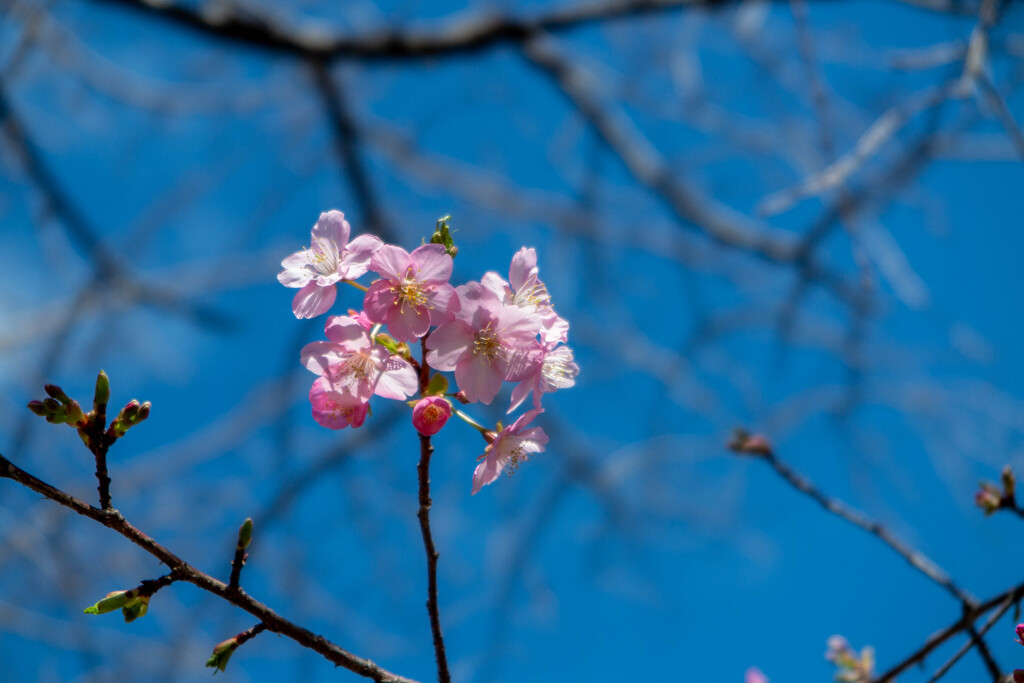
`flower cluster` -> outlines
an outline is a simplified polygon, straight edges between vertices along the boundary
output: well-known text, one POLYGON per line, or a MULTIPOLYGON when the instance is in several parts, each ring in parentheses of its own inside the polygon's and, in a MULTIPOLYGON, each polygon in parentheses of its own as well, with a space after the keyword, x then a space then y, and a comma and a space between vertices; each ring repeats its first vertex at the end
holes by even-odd
POLYGON ((542 411, 542 395, 574 385, 579 370, 567 341, 569 324, 556 313, 546 286, 540 279, 535 249, 523 247, 512 258, 507 281, 496 272, 487 272, 481 279, 454 286, 450 283, 455 252, 446 218, 441 220, 430 242, 410 251, 365 234, 350 241, 351 228, 340 211, 323 212, 312 231, 310 247, 285 258, 278 279, 285 286, 299 289, 292 306, 296 318, 312 318, 327 312, 337 299, 336 285, 344 282, 364 291, 362 310, 326 318, 326 341, 311 342, 301 350, 301 363, 317 376, 309 395, 315 421, 331 429, 361 426, 370 412, 369 401, 372 396, 405 401, 418 392, 419 399, 411 400, 413 425, 424 437, 436 434, 454 413, 481 431, 488 444, 473 475, 473 494, 505 472, 514 470, 533 453, 543 451, 548 438, 540 427, 526 427, 542 411), (509 426, 486 430, 450 402, 491 404, 505 383, 512 384, 508 413, 532 396, 531 408, 509 426), (450 394, 445 377, 430 374, 430 369, 453 373, 459 391, 450 394), (419 340, 424 348, 420 362, 413 358, 409 345, 419 340), (378 276, 366 287, 355 281, 370 271, 378 276))
POLYGON ((873 679, 874 663, 874 649, 870 646, 865 646, 859 654, 851 647, 846 639, 839 635, 833 635, 828 639, 825 658, 838 668, 834 678, 841 683, 867 683, 873 679))

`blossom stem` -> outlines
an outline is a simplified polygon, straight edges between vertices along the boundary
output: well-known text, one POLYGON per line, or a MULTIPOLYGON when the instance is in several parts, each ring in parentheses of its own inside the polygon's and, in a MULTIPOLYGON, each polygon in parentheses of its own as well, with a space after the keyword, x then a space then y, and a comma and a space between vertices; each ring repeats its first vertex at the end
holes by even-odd
POLYGON ((368 287, 360 284, 352 280, 346 279, 342 279, 341 282, 348 284, 364 292, 368 292, 368 287))
POLYGON ((477 422, 467 414, 457 408, 453 408, 453 410, 456 415, 473 427, 482 433, 485 433, 490 430, 477 422))
MULTIPOLYGON (((421 457, 417 467, 419 487, 419 506, 418 517, 427 558, 428 588, 427 608, 430 621, 438 673, 438 683, 450 683, 451 679, 447 662, 446 651, 441 628, 437 590, 437 562, 439 554, 434 545, 429 520, 429 513, 432 503, 430 492, 429 467, 431 457, 434 451, 430 436, 420 434, 421 457)), ((426 359, 427 351, 424 337, 421 341, 422 353, 419 369, 420 395, 425 396, 429 386, 430 369, 426 359)))

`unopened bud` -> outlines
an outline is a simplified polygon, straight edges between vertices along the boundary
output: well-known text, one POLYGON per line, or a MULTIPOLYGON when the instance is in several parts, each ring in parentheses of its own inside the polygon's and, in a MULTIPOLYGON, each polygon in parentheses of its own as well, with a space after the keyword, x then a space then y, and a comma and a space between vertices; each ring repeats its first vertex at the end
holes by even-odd
POLYGON ((45 417, 47 415, 47 411, 42 401, 36 400, 28 402, 27 406, 30 411, 39 416, 45 417))
POLYGON ((756 434, 751 434, 741 428, 736 428, 726 446, 732 451, 738 454, 745 455, 754 455, 767 456, 772 455, 773 451, 771 444, 764 435, 756 434))
POLYGON ((94 409, 99 413, 103 413, 110 398, 110 388, 109 379, 105 371, 101 370, 98 374, 95 386, 94 399, 94 409))
POLYGON ((468 404, 471 402, 467 397, 464 391, 459 391, 453 396, 457 401, 464 405, 468 404))
POLYGON ((55 413, 60 410, 61 404, 56 400, 52 398, 48 398, 43 400, 42 404, 47 414, 51 415, 55 413))
POLYGON ((1024 624, 1018 624, 1015 629, 1017 637, 1015 642, 1020 643, 1018 644, 1024 645, 1024 624))
POLYGON ((44 389, 49 396, 62 402, 66 403, 70 400, 63 390, 58 385, 48 384, 44 385, 44 389))
POLYGON ((131 591, 116 591, 109 594, 95 604, 84 609, 83 612, 87 614, 105 614, 123 607, 132 599, 131 591))
POLYGON ((67 424, 76 425, 84 421, 85 417, 83 412, 78 402, 72 399, 69 399, 66 406, 67 424))
POLYGON ((208 667, 212 667, 224 672, 231 656, 238 646, 237 637, 233 637, 220 643, 213 649, 213 653, 205 665, 208 667))
POLYGON ((129 424, 137 414, 141 405, 136 399, 131 399, 120 412, 117 419, 127 421, 129 424))
POLYGON ((151 402, 147 401, 142 403, 136 416, 134 420, 133 424, 138 424, 147 419, 150 413, 151 407, 151 402))
POLYGON ((142 596, 132 600, 122 607, 122 612, 125 622, 129 623, 143 616, 147 613, 150 600, 150 596, 142 596))
POLYGON ((1006 497, 1012 500, 1015 495, 1015 476, 1012 468, 1008 465, 1006 465, 1001 472, 1001 479, 1006 497))
POLYGON ((975 504, 983 511, 986 516, 990 515, 997 511, 1002 505, 1002 497, 998 489, 988 482, 982 482, 975 496, 975 504))
POLYGON ((238 539, 238 547, 245 549, 250 545, 252 538, 253 523, 251 518, 247 518, 239 528, 238 539))

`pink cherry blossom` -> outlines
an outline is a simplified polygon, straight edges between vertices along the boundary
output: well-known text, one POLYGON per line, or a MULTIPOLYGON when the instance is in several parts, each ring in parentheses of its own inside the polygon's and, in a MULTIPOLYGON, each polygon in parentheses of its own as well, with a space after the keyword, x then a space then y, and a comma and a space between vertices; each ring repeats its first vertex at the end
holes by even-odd
POLYGON ((769 683, 769 679, 767 677, 761 670, 756 667, 750 667, 746 670, 744 679, 745 683, 769 683))
POLYGON ((509 271, 508 283, 495 272, 487 272, 481 280, 482 284, 495 293, 504 304, 522 307, 532 307, 542 320, 541 337, 547 342, 567 342, 568 322, 555 313, 547 287, 539 278, 536 250, 524 247, 513 256, 509 271))
POLYGON ((462 307, 453 320, 438 327, 426 340, 428 364, 441 371, 454 371, 459 388, 470 402, 480 401, 489 405, 499 390, 508 373, 510 359, 535 345, 541 321, 534 310, 503 304, 493 292, 480 283, 471 282, 456 289, 462 307))
POLYGON ((510 364, 507 380, 519 382, 512 392, 511 405, 507 412, 511 412, 519 406, 532 391, 534 408, 541 408, 541 394, 574 386, 579 370, 570 347, 553 343, 537 344, 534 349, 519 354, 510 364))
POLYGON ((278 275, 278 280, 287 287, 300 289, 292 301, 293 312, 297 318, 312 318, 326 312, 336 299, 336 283, 344 279, 353 280, 368 272, 371 257, 382 245, 381 240, 373 235, 361 235, 349 243, 350 227, 341 211, 332 210, 321 214, 311 233, 311 246, 282 260, 283 271, 278 275))
POLYGON ((418 387, 416 372, 406 360, 389 352, 386 348, 372 340, 368 331, 357 317, 343 316, 328 317, 325 327, 326 335, 330 341, 309 343, 302 349, 301 358, 303 365, 312 372, 323 376, 333 391, 350 394, 366 402, 374 394, 390 399, 403 400, 417 391, 418 387))
POLYGON ((309 396, 312 407, 312 414, 315 421, 325 427, 332 429, 340 429, 350 426, 357 428, 364 423, 369 408, 368 403, 349 393, 334 391, 326 378, 321 377, 314 381, 309 396))
POLYGON ((364 306, 370 321, 387 324, 390 335, 398 341, 411 342, 425 335, 431 326, 445 322, 458 307, 459 301, 454 295, 454 289, 448 282, 452 272, 452 259, 440 244, 426 244, 409 253, 397 246, 385 245, 374 254, 370 262, 370 268, 381 275, 381 279, 372 283, 364 299, 364 306))
POLYGON ((514 472, 522 462, 529 459, 530 454, 544 451, 549 438, 540 427, 525 428, 542 410, 533 409, 523 414, 511 425, 503 429, 496 435, 480 457, 482 461, 474 470, 472 494, 476 494, 482 487, 495 481, 503 471, 514 472))
POLYGON ((421 435, 430 436, 438 433, 452 415, 452 407, 447 400, 439 396, 431 396, 420 400, 413 409, 412 416, 412 421, 415 428, 421 435))

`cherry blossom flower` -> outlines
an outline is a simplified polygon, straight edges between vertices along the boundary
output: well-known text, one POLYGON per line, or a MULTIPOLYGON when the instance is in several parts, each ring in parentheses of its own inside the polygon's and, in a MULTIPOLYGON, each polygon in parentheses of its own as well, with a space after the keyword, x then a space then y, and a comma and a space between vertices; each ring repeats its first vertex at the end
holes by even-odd
POLYGON ((524 429, 542 410, 533 409, 523 414, 511 425, 503 429, 496 435, 480 457, 481 461, 474 471, 472 494, 476 494, 482 487, 495 481, 503 471, 514 472, 522 462, 529 459, 530 454, 544 451, 549 439, 543 429, 538 427, 524 429))
POLYGON ((369 267, 383 277, 371 284, 364 301, 364 306, 370 321, 387 324, 390 335, 398 341, 411 342, 425 335, 431 326, 441 324, 450 318, 450 308, 454 311, 460 305, 449 282, 452 270, 452 259, 440 244, 426 244, 409 253, 397 246, 385 245, 374 254, 369 267))
POLYGON ((413 409, 412 416, 412 421, 415 428, 421 435, 430 436, 438 433, 452 415, 452 407, 447 400, 439 396, 430 396, 419 401, 413 409))
POLYGON ((547 342, 567 342, 568 322, 555 313, 547 287, 539 278, 536 250, 524 247, 513 256, 509 271, 509 282, 504 281, 496 272, 487 272, 481 280, 482 284, 495 293, 504 304, 522 307, 532 307, 542 319, 541 337, 547 342))
POLYGON ((745 683, 769 683, 769 679, 761 670, 756 667, 750 667, 746 670, 744 679, 745 683))
POLYGON ((382 246, 382 241, 374 235, 362 235, 349 242, 350 226, 340 211, 332 210, 321 214, 311 233, 311 246, 282 260, 283 271, 278 275, 279 282, 287 287, 300 289, 293 300, 292 309, 297 318, 312 318, 326 312, 336 299, 336 283, 342 280, 353 280, 368 272, 371 256, 382 246))
POLYGON ((541 408, 541 394, 574 386, 579 370, 570 347, 553 343, 537 344, 535 349, 519 354, 517 358, 511 362, 507 379, 519 382, 512 392, 511 405, 507 412, 511 412, 519 406, 532 391, 534 408, 541 408))
POLYGON ((309 396, 312 407, 312 414, 315 421, 325 427, 332 429, 340 429, 350 426, 357 428, 362 425, 365 420, 369 407, 367 402, 349 393, 334 391, 325 377, 321 377, 314 381, 309 396))
POLYGON ((369 333, 358 317, 342 316, 328 317, 324 328, 329 341, 309 343, 302 349, 301 356, 303 365, 312 372, 324 376, 332 391, 346 393, 366 402, 374 394, 390 399, 403 400, 417 391, 418 385, 416 373, 410 364, 403 358, 390 354, 386 348, 372 341, 369 333))
POLYGON ((508 373, 510 359, 534 346, 541 321, 533 309, 503 304, 492 291, 480 283, 471 282, 456 289, 462 306, 454 319, 442 325, 427 338, 427 361, 434 368, 444 371, 454 370, 458 386, 470 402, 480 401, 488 405, 499 390, 508 373))

